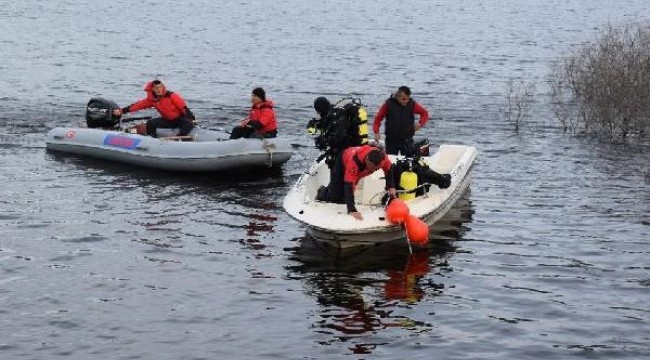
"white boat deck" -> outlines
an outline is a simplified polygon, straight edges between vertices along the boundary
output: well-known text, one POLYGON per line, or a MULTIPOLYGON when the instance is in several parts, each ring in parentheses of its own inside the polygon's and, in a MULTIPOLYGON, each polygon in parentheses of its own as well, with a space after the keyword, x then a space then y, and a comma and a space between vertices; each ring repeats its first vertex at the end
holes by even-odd
MULTIPOLYGON (((357 208, 364 218, 361 222, 350 216, 345 205, 321 202, 314 199, 317 189, 329 182, 329 170, 324 163, 313 164, 309 172, 301 176, 285 198, 283 205, 288 214, 306 226, 309 232, 317 238, 339 242, 349 242, 372 243, 393 240, 404 236, 402 226, 391 224, 385 219, 385 211, 380 202, 385 190, 384 173, 380 170, 361 180, 355 190, 355 199, 357 208)), ((435 172, 452 174, 452 183, 448 189, 440 189, 434 185, 423 195, 407 201, 411 213, 426 221, 430 225, 443 216, 468 188, 471 181, 471 170, 477 154, 475 147, 456 145, 442 145, 437 153, 423 159, 435 172)), ((392 155, 390 160, 397 160, 392 155)))

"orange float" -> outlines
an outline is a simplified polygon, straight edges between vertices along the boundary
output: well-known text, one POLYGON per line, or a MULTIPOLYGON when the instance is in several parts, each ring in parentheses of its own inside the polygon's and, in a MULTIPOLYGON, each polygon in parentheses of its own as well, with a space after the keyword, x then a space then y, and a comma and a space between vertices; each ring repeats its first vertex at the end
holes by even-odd
POLYGON ((408 239, 410 243, 420 246, 423 246, 427 244, 429 240, 429 228, 427 224, 414 215, 408 215, 404 223, 406 228, 407 239, 408 239))
POLYGON ((393 199, 388 205, 386 209, 386 217, 389 222, 396 224, 403 223, 409 215, 409 209, 407 205, 403 200, 397 199, 393 199))

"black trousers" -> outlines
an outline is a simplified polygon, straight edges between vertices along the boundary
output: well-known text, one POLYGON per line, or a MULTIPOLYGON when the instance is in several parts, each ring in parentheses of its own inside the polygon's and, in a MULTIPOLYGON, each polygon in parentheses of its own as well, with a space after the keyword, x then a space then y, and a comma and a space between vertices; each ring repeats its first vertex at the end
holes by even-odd
POLYGON ((410 138, 400 139, 385 139, 385 150, 387 154, 397 155, 399 153, 404 155, 407 150, 405 145, 413 143, 413 139, 411 136, 410 138))
POLYGON ((146 124, 146 131, 149 136, 156 137, 156 129, 160 127, 161 128, 180 128, 178 136, 183 136, 188 135, 190 131, 195 127, 193 121, 184 116, 183 116, 171 121, 165 119, 161 117, 148 120, 146 124))
POLYGON ((231 132, 230 139, 247 138, 252 138, 250 137, 259 138, 275 138, 277 135, 277 130, 271 131, 272 132, 261 133, 257 134, 254 128, 250 126, 244 126, 246 127, 239 126, 235 126, 231 132))
POLYGON ((342 153, 339 153, 330 171, 330 181, 327 187, 324 187, 317 195, 317 200, 322 201, 336 203, 345 203, 344 184, 344 171, 342 157, 342 153))

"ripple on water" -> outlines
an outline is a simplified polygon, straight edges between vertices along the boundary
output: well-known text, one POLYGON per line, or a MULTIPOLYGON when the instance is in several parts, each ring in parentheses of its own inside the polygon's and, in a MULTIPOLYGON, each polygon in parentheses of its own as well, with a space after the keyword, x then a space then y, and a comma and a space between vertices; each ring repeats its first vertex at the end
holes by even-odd
POLYGON ((317 10, 307 1, 278 2, 264 8, 264 21, 258 21, 249 1, 223 5, 203 0, 169 13, 166 0, 154 8, 145 3, 117 0, 103 4, 76 2, 7 2, 0 17, 0 43, 5 44, 0 85, 0 230, 0 348, 3 358, 250 358, 410 358, 483 359, 648 358, 648 252, 650 201, 648 148, 598 143, 592 139, 562 136, 550 117, 543 84, 551 62, 572 46, 585 42, 608 23, 643 15, 648 1, 551 1, 453 2, 446 1, 365 3, 336 0, 317 10), (313 115, 313 99, 323 94, 332 100, 348 92, 360 95, 371 116, 398 85, 410 85, 416 100, 430 109, 431 121, 417 134, 434 144, 459 143, 479 148, 471 193, 431 230, 431 245, 412 254, 403 243, 343 252, 316 244, 281 209, 282 197, 318 154, 303 127, 313 115), (295 144, 296 155, 279 171, 267 173, 174 174, 44 151, 44 132, 55 126, 77 126, 90 96, 106 96, 124 107, 141 96, 144 82, 159 76, 175 91, 181 92, 204 127, 229 132, 234 120, 247 116, 250 88, 261 85, 274 100, 282 134, 295 144), (537 82, 530 121, 516 135, 504 115, 506 83, 518 79, 537 82), (142 30, 153 18, 165 25, 154 30, 157 38, 173 41, 151 41, 151 30, 142 30))

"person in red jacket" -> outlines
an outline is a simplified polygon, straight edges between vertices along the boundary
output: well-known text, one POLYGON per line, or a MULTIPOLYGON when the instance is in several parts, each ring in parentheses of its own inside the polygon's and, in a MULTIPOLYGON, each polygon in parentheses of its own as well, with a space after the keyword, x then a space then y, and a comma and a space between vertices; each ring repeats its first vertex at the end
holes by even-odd
POLYGON ((411 90, 406 86, 401 86, 395 94, 385 101, 376 114, 373 125, 373 131, 377 142, 381 141, 381 136, 379 132, 382 120, 386 117, 385 132, 385 147, 388 154, 404 154, 409 151, 408 145, 412 144, 414 133, 426 124, 429 118, 429 114, 427 110, 411 98, 411 90), (419 122, 415 124, 415 114, 419 114, 419 122))
POLYGON ((115 116, 150 108, 155 108, 160 113, 161 117, 148 120, 146 124, 146 134, 155 137, 157 127, 164 128, 180 128, 178 136, 187 136, 194 126, 195 117, 191 111, 187 106, 183 98, 177 93, 168 91, 163 83, 159 80, 155 80, 146 84, 144 90, 147 94, 147 97, 121 109, 116 109, 112 112, 115 116))
POLYGON ((381 168, 386 175, 386 188, 391 198, 396 197, 396 191, 393 176, 393 166, 387 155, 380 149, 374 146, 368 145, 346 148, 337 159, 330 173, 330 181, 327 187, 323 186, 318 190, 316 200, 328 202, 341 203, 345 203, 347 207, 348 213, 356 219, 363 220, 363 216, 357 210, 354 204, 354 188, 361 179, 373 173, 381 168))
POLYGON ((231 133, 230 139, 247 138, 251 137, 272 138, 277 137, 277 123, 274 109, 273 108, 274 104, 272 100, 266 99, 265 92, 260 86, 252 90, 251 99, 252 105, 248 117, 242 120, 238 125, 234 127, 231 133))

